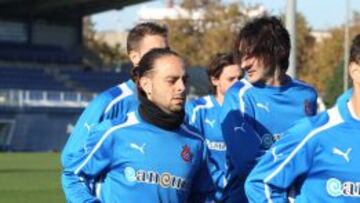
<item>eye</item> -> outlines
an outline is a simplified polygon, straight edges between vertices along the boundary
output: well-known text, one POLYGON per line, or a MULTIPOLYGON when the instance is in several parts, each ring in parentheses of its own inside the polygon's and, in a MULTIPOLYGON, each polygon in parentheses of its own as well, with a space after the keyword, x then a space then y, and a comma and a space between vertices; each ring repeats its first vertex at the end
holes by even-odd
POLYGON ((188 83, 188 79, 189 77, 187 75, 182 78, 184 84, 187 84, 188 83))
POLYGON ((174 78, 169 78, 171 79, 167 79, 166 82, 170 84, 175 84, 176 83, 176 79, 174 78))

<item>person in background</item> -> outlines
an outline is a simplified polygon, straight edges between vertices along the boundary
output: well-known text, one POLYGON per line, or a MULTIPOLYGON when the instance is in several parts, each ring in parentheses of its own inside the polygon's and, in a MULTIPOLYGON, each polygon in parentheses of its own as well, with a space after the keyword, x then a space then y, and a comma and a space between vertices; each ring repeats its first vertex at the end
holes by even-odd
POLYGON ((204 174, 203 180, 214 186, 214 194, 209 194, 208 201, 222 201, 222 194, 227 182, 225 176, 226 172, 226 147, 221 130, 219 115, 221 111, 225 93, 229 87, 241 78, 242 72, 239 66, 234 61, 234 57, 230 54, 221 53, 214 56, 207 69, 208 76, 211 83, 211 94, 208 95, 195 100, 188 101, 186 105, 189 123, 200 132, 200 134, 204 137, 209 153, 209 161, 213 162, 212 166, 216 166, 212 174, 204 174))
MULTIPOLYGON (((137 108, 139 102, 136 95, 136 86, 132 78, 118 85, 110 88, 101 93, 92 101, 88 105, 79 118, 63 150, 62 149, 61 160, 62 166, 66 171, 66 168, 71 167, 77 159, 80 151, 85 147, 86 141, 96 125, 103 121, 117 118, 122 119, 126 118, 127 113, 137 108)), ((141 23, 132 28, 129 33, 127 39, 127 50, 129 58, 135 68, 143 55, 154 48, 168 48, 168 42, 167 38, 168 32, 166 28, 154 23, 141 23)), ((97 180, 87 180, 91 182, 86 183, 94 192, 94 183, 97 180)), ((64 183, 69 181, 63 180, 63 190, 66 191, 69 186, 64 183)), ((69 192, 65 194, 71 194, 69 192)))

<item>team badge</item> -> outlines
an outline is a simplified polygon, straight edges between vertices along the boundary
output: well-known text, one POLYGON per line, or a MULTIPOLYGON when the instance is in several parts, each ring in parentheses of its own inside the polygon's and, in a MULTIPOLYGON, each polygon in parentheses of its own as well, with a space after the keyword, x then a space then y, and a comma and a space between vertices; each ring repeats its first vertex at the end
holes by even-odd
POLYGON ((265 134, 262 136, 262 140, 261 145, 263 149, 269 149, 272 145, 274 141, 273 136, 272 134, 265 134))
POLYGON ((313 109, 313 108, 310 101, 309 100, 305 100, 304 103, 304 111, 307 116, 310 116, 314 114, 313 109))
POLYGON ((191 162, 193 157, 193 154, 192 154, 188 145, 184 145, 186 146, 183 146, 183 151, 182 149, 181 155, 182 159, 186 162, 191 162))

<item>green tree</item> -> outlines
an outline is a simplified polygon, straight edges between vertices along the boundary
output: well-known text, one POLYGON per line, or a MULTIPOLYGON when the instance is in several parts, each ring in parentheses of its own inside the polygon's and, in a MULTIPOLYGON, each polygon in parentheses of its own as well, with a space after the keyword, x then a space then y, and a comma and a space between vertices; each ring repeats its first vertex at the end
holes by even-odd
POLYGON ((100 65, 103 68, 112 68, 124 61, 128 60, 127 55, 121 45, 117 44, 113 47, 108 45, 103 39, 95 37, 96 33, 94 29, 94 25, 90 18, 85 18, 83 23, 84 37, 84 43, 85 49, 88 57, 89 63, 94 63, 94 60, 97 67, 100 65))
MULTIPOLYGON (((344 46, 344 27, 337 27, 329 30, 330 37, 323 40, 315 44, 313 51, 308 61, 307 69, 302 72, 303 78, 315 86, 321 95, 325 96, 325 102, 328 106, 334 104, 336 97, 342 92, 343 84, 343 68, 344 46)), ((354 15, 350 29, 350 39, 352 39, 356 34, 360 33, 360 20, 358 13, 354 13, 354 15)))

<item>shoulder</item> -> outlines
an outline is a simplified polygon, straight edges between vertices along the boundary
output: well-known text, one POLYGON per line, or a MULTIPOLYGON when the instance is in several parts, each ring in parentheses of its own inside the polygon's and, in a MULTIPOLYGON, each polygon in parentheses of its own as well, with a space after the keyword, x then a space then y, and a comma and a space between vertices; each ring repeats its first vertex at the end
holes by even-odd
POLYGON ((191 101, 191 102, 194 107, 199 106, 212 106, 213 104, 212 100, 211 99, 211 95, 207 95, 191 101))
POLYGON ((185 123, 181 125, 179 130, 181 134, 196 140, 198 140, 202 142, 204 142, 204 138, 203 137, 197 129, 190 125, 186 123, 185 123))
POLYGON ((213 108, 215 104, 213 102, 211 97, 213 96, 209 95, 206 95, 208 96, 201 97, 197 99, 187 102, 185 110, 187 115, 189 118, 186 119, 190 121, 190 123, 194 123, 199 117, 200 114, 203 114, 200 112, 204 112, 208 109, 213 108))
POLYGON ((244 78, 236 82, 231 86, 227 92, 232 93, 233 93, 237 94, 241 92, 245 92, 251 89, 254 86, 251 83, 244 78))
POLYGON ((328 131, 342 123, 343 123, 343 119, 341 115, 337 106, 336 106, 332 108, 315 116, 311 117, 304 118, 300 120, 292 127, 284 133, 284 137, 288 136, 289 134, 293 139, 297 139, 300 141, 304 141, 309 140, 315 137, 322 137, 318 135, 324 134, 328 131))
POLYGON ((253 89, 254 89, 252 84, 244 78, 234 83, 226 92, 225 96, 225 100, 224 102, 238 101, 238 100, 243 98, 250 94, 253 89))
POLYGON ((315 87, 301 80, 296 79, 292 79, 292 86, 295 87, 296 87, 303 91, 306 91, 313 94, 317 95, 317 91, 316 91, 315 87))
POLYGON ((125 102, 130 99, 136 99, 136 94, 134 86, 133 88, 133 83, 130 79, 129 81, 122 83, 114 87, 110 88, 104 92, 104 97, 107 97, 109 101, 105 109, 105 113, 106 113, 111 110, 112 107, 116 104, 120 102, 125 102))
POLYGON ((140 123, 139 119, 137 117, 135 112, 129 112, 126 116, 126 118, 121 118, 110 120, 105 120, 96 126, 92 132, 90 133, 95 134, 100 134, 108 136, 109 135, 115 132, 120 130, 124 130, 132 126, 135 126, 140 123))

